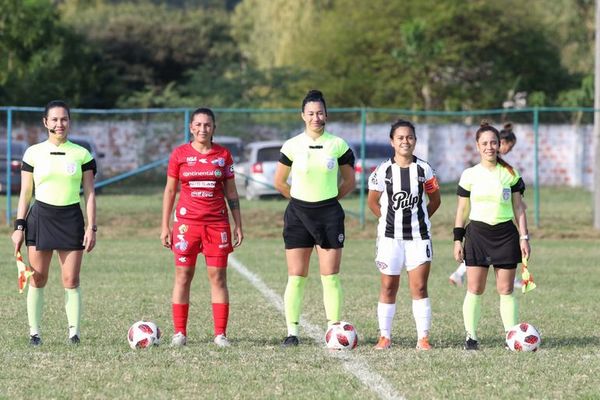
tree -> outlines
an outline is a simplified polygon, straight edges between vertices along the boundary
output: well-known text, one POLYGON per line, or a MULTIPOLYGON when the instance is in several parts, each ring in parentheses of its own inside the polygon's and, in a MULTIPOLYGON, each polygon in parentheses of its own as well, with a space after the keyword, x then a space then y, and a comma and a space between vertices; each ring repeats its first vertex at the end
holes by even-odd
POLYGON ((56 98, 63 98, 75 106, 96 106, 100 104, 96 96, 87 95, 107 92, 109 87, 106 73, 96 68, 97 53, 92 49, 74 32, 61 24, 56 8, 47 0, 32 0, 25 2, 14 0, 0 0, 0 9, 11 11, 0 14, 0 53, 6 56, 0 57, 0 103, 10 105, 34 105, 38 106, 56 98))

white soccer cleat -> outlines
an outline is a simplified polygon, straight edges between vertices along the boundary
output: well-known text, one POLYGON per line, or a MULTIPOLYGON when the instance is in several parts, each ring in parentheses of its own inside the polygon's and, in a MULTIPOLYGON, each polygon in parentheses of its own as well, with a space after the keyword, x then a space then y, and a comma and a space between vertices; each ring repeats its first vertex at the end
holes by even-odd
POLYGON ((187 342, 187 338, 186 337, 182 332, 178 332, 178 333, 174 335, 171 342, 171 346, 176 347, 180 347, 185 346, 187 342))
POLYGON ((227 338, 224 334, 218 334, 214 339, 214 343, 219 347, 229 347, 230 345, 230 343, 227 338))

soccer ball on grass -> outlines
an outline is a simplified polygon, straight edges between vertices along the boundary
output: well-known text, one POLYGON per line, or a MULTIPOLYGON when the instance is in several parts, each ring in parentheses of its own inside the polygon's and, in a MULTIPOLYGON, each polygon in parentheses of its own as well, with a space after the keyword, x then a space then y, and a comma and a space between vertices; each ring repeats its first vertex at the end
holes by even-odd
POLYGON ((350 322, 341 321, 333 324, 328 327, 325 337, 326 345, 328 349, 337 350, 350 350, 356 348, 358 341, 358 336, 354 327, 350 322))
POLYGON ((127 337, 129 345, 132 349, 147 348, 158 345, 160 341, 161 333, 157 325, 153 322, 140 320, 142 321, 135 322, 129 329, 127 337))
POLYGON ((535 327, 528 323, 519 323, 507 331, 506 336, 506 344, 510 350, 520 352, 536 352, 541 343, 541 336, 535 327))

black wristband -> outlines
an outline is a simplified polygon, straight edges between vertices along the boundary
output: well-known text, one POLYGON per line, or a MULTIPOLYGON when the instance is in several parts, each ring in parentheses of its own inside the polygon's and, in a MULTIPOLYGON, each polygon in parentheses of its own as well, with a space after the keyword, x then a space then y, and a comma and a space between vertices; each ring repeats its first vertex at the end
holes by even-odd
POLYGON ((462 241, 464 237, 466 232, 465 228, 460 227, 456 227, 453 229, 454 241, 462 241))
POLYGON ((14 230, 19 230, 24 231, 26 226, 26 220, 24 219, 16 219, 14 223, 14 230))

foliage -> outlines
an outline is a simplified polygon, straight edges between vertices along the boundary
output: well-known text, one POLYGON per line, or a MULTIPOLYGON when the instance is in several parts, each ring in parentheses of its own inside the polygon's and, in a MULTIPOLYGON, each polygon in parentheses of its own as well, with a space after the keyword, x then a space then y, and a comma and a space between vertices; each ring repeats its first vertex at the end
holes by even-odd
POLYGON ((42 105, 55 98, 63 98, 74 105, 93 106, 103 105, 103 98, 110 90, 107 74, 97 66, 99 53, 85 42, 81 37, 63 24, 60 20, 58 12, 49 0, 31 0, 27 1, 9 0, 0 0, 0 9, 4 10, 0 15, 0 51, 3 55, 0 59, 0 104, 23 105, 42 105))

